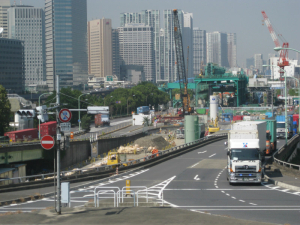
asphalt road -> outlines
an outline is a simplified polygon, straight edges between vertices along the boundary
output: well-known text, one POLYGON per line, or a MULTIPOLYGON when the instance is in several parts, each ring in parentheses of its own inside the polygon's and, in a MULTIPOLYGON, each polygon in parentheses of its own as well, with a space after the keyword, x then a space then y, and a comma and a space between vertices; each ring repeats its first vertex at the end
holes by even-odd
MULTIPOLYGON (((219 141, 209 145, 195 150, 145 170, 141 170, 116 179, 112 179, 104 183, 94 182, 86 183, 85 188, 79 189, 71 192, 71 201, 72 207, 81 206, 93 198, 93 191, 95 186, 101 185, 101 187, 119 187, 121 188, 125 186, 125 180, 131 180, 131 186, 146 186, 151 189, 149 195, 161 202, 161 193, 163 193, 165 203, 169 203, 174 207, 199 212, 205 212, 218 215, 225 215, 236 218, 243 219, 281 224, 299 224, 300 208, 300 193, 278 187, 265 183, 260 185, 246 184, 229 185, 226 179, 226 151, 224 147, 224 141, 219 141)), ((14 211, 21 210, 25 212, 29 212, 35 209, 40 209, 53 206, 55 201, 52 197, 36 201, 0 207, 0 212, 14 211)), ((278 147, 284 144, 284 140, 278 140, 278 147)), ((44 190, 39 190, 41 194, 44 190)))
MULTIPOLYGON (((102 134, 103 132, 106 133, 113 130, 126 126, 131 124, 132 118, 124 117, 126 118, 120 118, 111 120, 110 125, 111 126, 107 126, 95 128, 95 126, 93 123, 91 126, 90 132, 82 135, 78 135, 73 138, 76 139, 81 139, 88 138, 93 134, 102 134)), ((71 128, 71 132, 78 131, 78 127, 74 127, 76 128, 71 128)))

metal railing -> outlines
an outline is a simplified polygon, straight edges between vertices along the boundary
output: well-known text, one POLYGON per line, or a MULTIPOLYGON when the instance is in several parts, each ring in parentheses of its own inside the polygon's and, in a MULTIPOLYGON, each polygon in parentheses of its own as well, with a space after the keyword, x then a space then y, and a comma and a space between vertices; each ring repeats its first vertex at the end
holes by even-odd
POLYGON ((276 163, 285 167, 293 168, 293 169, 297 168, 300 172, 300 165, 294 164, 289 163, 278 159, 275 157, 277 156, 283 152, 289 144, 290 144, 297 138, 299 138, 299 135, 298 134, 294 136, 288 141, 287 146, 284 145, 275 152, 272 157, 273 157, 273 158, 276 163))
MULTIPOLYGON (((61 173, 62 178, 70 176, 79 175, 90 172, 105 172, 111 170, 117 166, 120 168, 126 167, 127 166, 131 166, 136 164, 143 163, 146 161, 152 160, 156 158, 164 155, 169 153, 178 151, 180 149, 188 147, 199 144, 208 140, 214 139, 218 137, 225 136, 227 136, 227 133, 224 133, 220 134, 216 134, 212 136, 206 137, 204 137, 193 142, 192 142, 178 146, 173 147, 167 150, 161 151, 157 153, 144 157, 135 160, 122 162, 118 164, 110 165, 106 165, 97 167, 80 169, 63 171, 61 173)), ((41 174, 21 177, 17 177, 11 178, 0 179, 0 182, 5 181, 10 181, 17 180, 21 183, 30 181, 38 181, 56 178, 56 174, 52 173, 48 173, 44 174, 41 174)))

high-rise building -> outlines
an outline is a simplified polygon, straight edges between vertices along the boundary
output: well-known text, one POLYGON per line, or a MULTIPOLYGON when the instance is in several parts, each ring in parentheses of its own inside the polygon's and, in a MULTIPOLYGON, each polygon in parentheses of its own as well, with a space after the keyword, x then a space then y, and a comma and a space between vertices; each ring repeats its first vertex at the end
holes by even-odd
POLYGON ((45 0, 45 28, 46 50, 46 77, 48 86, 51 91, 55 88, 55 75, 60 75, 60 87, 68 87, 74 85, 78 85, 87 82, 88 78, 88 65, 87 42, 87 0, 64 0, 63 2, 60 0, 45 0))
POLYGON ((262 67, 263 63, 263 55, 261 54, 255 54, 254 57, 254 65, 255 69, 256 69, 260 72, 258 73, 262 73, 263 71, 263 65, 262 67))
POLYGON ((7 14, 7 9, 11 7, 10 0, 0 0, 0 28, 3 28, 3 32, 0 35, 0 37, 7 38, 8 36, 8 31, 7 14))
POLYGON ((160 44, 160 11, 158 10, 142 10, 141 13, 121 13, 120 16, 120 26, 122 27, 126 25, 124 24, 138 23, 142 23, 149 26, 153 27, 154 43, 154 47, 155 67, 155 80, 160 80, 161 69, 160 64, 160 56, 159 52, 160 44))
POLYGON ((227 37, 228 55, 228 61, 230 68, 237 67, 237 40, 236 33, 227 33, 227 37))
POLYGON ((204 67, 206 64, 206 32, 205 30, 201 30, 198 28, 194 28, 193 31, 193 61, 194 75, 198 75, 201 73, 201 69, 203 69, 202 73, 204 73, 204 67))
POLYGON ((250 69, 250 68, 254 66, 254 57, 246 59, 246 68, 250 69))
POLYGON ((164 35, 165 33, 163 28, 160 29, 159 46, 159 56, 160 60, 159 62, 160 70, 160 78, 156 80, 158 81, 156 82, 163 81, 168 81, 165 79, 164 72, 165 56, 164 52, 165 46, 164 48, 165 43, 164 39, 165 37, 164 35))
POLYGON ((141 20, 141 13, 121 13, 120 16, 120 27, 124 27, 126 23, 127 24, 134 23, 134 24, 143 22, 141 20))
MULTIPOLYGON (((164 21, 163 29, 161 29, 160 22, 160 14, 159 10, 144 10, 140 13, 120 13, 120 26, 123 27, 127 24, 140 23, 153 27, 154 43, 155 77, 156 82, 171 82, 177 79, 177 74, 175 48, 174 35, 173 10, 163 10, 163 23, 164 21)), ((190 46, 189 67, 189 76, 192 76, 193 72, 193 50, 192 46, 193 41, 192 37, 193 23, 193 15, 190 13, 186 13, 186 21, 184 26, 184 13, 182 10, 178 10, 179 21, 183 39, 183 43, 185 51, 185 61, 187 58, 187 46, 190 46), (184 30, 184 29, 186 27, 186 36, 184 30)))
MULTIPOLYGON (((130 66, 131 69, 133 65, 139 67, 137 68, 142 68, 145 74, 145 78, 141 78, 140 82, 144 80, 155 82, 154 47, 154 42, 153 27, 140 23, 138 24, 127 24, 123 27, 118 27, 119 35, 119 43, 120 61, 121 66, 130 66)), ((126 75, 121 74, 121 80, 126 75)))
POLYGON ((24 41, 14 39, 0 38, 0 84, 10 93, 22 93, 24 90, 24 41))
POLYGON ((229 67, 228 58, 227 35, 228 34, 224 33, 216 31, 217 32, 214 32, 206 33, 207 49, 207 63, 215 63, 223 67, 229 67))
POLYGON ((106 19, 101 19, 93 20, 88 22, 88 59, 89 73, 97 77, 104 77, 108 75, 112 75, 112 30, 111 19, 106 19))
POLYGON ((45 54, 44 19, 44 12, 42 8, 36 8, 31 6, 19 5, 15 5, 7 10, 8 20, 8 37, 12 39, 16 39, 24 41, 24 51, 25 73, 25 86, 27 87, 33 84, 45 84, 46 79, 45 68, 45 54))
POLYGON ((184 12, 183 17, 184 20, 183 27, 182 35, 184 58, 186 62, 185 61, 186 68, 188 71, 187 77, 194 77, 193 66, 193 13, 184 12), (187 66, 187 62, 188 60, 188 64, 187 66), (188 49, 189 46, 189 50, 188 49))
POLYGON ((118 29, 112 29, 112 74, 117 76, 120 81, 120 60, 119 53, 120 55, 119 48, 119 34, 118 29))
POLYGON ((158 10, 142 10, 141 17, 141 23, 143 23, 152 27, 153 27, 154 48, 155 68, 155 80, 159 80, 160 78, 161 71, 160 62, 160 56, 159 52, 160 42, 160 11, 158 10))

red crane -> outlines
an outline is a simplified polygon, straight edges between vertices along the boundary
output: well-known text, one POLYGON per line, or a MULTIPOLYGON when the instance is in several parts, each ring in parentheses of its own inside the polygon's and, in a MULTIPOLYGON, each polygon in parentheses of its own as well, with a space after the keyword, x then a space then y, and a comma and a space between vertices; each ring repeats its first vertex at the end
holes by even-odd
MULTIPOLYGON (((280 51, 280 57, 278 62, 278 66, 283 70, 278 71, 280 72, 280 80, 283 81, 284 79, 283 77, 284 73, 283 71, 285 66, 289 66, 289 63, 287 59, 288 57, 288 50, 286 49, 284 49, 280 51)), ((276 32, 275 32, 269 19, 265 12, 265 11, 260 12, 262 13, 264 20, 267 26, 271 36, 274 42, 276 47, 280 47, 280 43, 279 43, 276 32)), ((289 47, 289 43, 287 42, 283 42, 282 48, 287 48, 289 47)))

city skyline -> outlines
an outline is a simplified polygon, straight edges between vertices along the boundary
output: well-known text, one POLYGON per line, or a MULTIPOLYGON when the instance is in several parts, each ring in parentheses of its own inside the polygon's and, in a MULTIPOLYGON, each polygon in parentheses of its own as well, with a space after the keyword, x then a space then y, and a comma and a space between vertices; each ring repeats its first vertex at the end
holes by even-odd
MULTIPOLYGON (((292 48, 300 49, 300 44, 297 37, 300 35, 300 31, 293 28, 300 19, 300 16, 297 11, 300 6, 300 1, 291 0, 286 3, 263 0, 258 2, 233 0, 229 2, 218 0, 202 2, 193 0, 182 2, 183 1, 174 0, 143 2, 136 0, 121 1, 117 0, 112 1, 108 1, 104 4, 98 0, 87 0, 88 8, 88 21, 103 17, 112 19, 112 24, 114 29, 120 26, 120 21, 119 17, 121 12, 139 12, 146 9, 157 10, 162 14, 165 9, 177 8, 187 12, 193 13, 193 17, 194 27, 198 27, 202 30, 209 32, 219 31, 229 33, 236 33, 238 37, 237 48, 238 49, 237 56, 238 65, 242 67, 246 66, 246 59, 253 57, 254 54, 260 53, 266 56, 270 53, 274 53, 273 48, 276 46, 272 40, 266 25, 262 26, 262 16, 261 11, 265 10, 278 34, 282 34, 289 43, 292 48), (213 11, 214 20, 209 19, 213 11)), ((43 7, 45 1, 27 0, 22 0, 22 4, 32 5, 36 7, 43 7)), ((291 59, 296 59, 296 54, 291 51, 289 55, 291 59)), ((11 0, 11 4, 13 4, 14 0, 11 0)), ((19 4, 18 0, 15 3, 19 4)))

